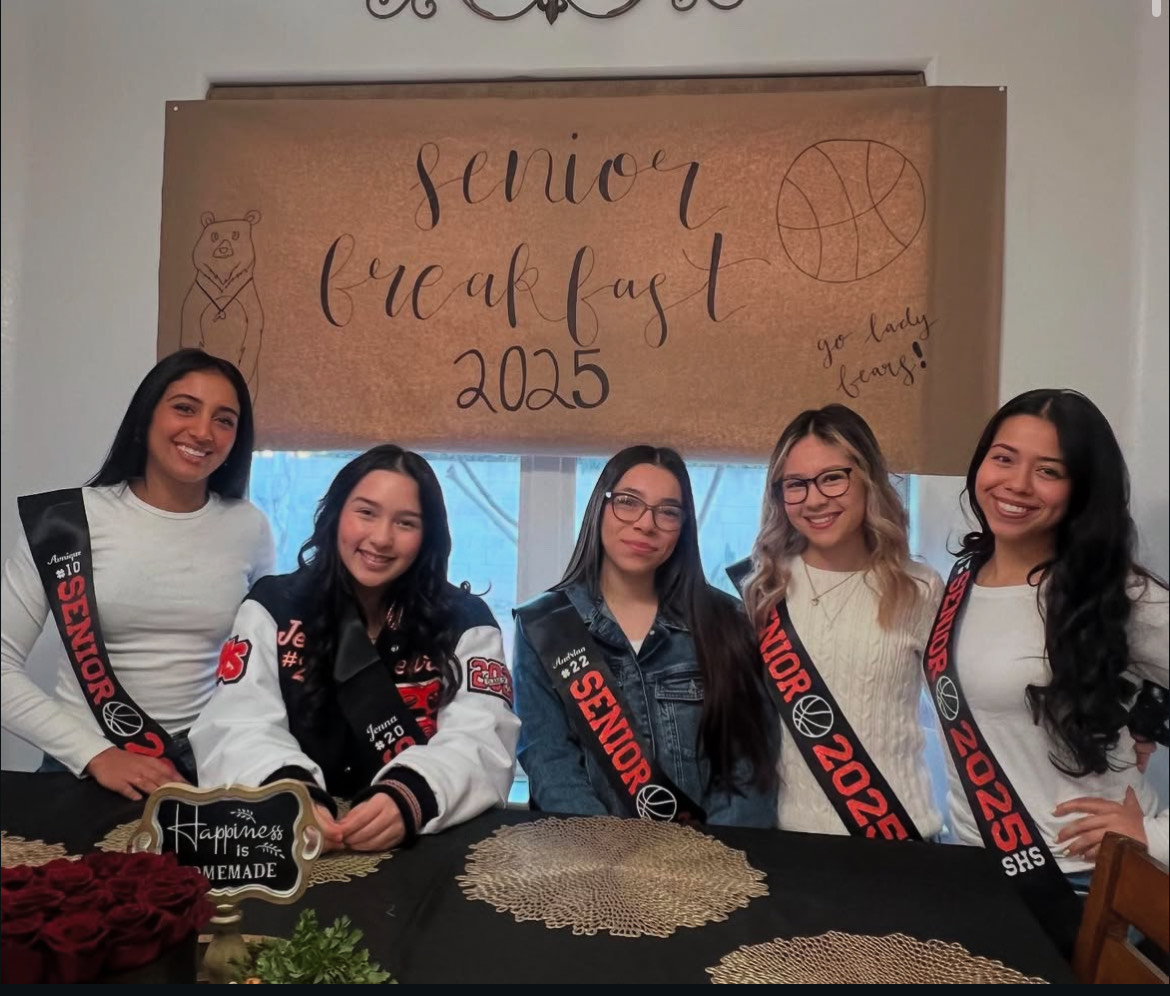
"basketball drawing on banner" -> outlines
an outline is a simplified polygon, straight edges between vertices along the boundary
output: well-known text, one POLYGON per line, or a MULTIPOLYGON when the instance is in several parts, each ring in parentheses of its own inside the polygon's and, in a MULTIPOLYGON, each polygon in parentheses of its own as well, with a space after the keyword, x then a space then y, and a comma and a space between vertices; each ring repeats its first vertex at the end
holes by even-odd
POLYGON ((260 384, 259 365, 264 316, 254 279, 255 257, 252 229, 261 219, 259 210, 249 210, 243 217, 220 221, 209 211, 201 215, 202 231, 192 251, 195 274, 182 306, 181 343, 182 347, 197 347, 234 363, 245 376, 254 402, 258 397, 260 384))
POLYGON ((777 199, 776 220, 784 252, 795 267, 813 279, 829 283, 848 283, 864 279, 884 269, 911 246, 923 225, 927 200, 922 179, 916 167, 901 152, 882 142, 851 139, 817 142, 800 153, 784 175, 777 199))

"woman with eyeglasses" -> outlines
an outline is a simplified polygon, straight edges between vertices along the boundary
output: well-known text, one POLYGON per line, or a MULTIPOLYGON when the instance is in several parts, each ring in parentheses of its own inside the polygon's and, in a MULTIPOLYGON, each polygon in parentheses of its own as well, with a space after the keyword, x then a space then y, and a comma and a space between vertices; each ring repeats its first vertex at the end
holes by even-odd
POLYGON ((891 483, 883 454, 868 424, 850 408, 835 404, 800 413, 781 434, 770 460, 761 529, 741 586, 748 614, 757 631, 766 683, 782 719, 778 821, 781 829, 895 839, 933 838, 939 834, 943 821, 932 800, 919 713, 922 680, 921 662, 942 583, 935 571, 910 559, 906 512, 891 483))
POLYGON ((522 722, 518 756, 529 777, 531 807, 548 812, 587 815, 607 814, 766 827, 775 825, 774 742, 751 631, 735 601, 707 584, 701 564, 693 493, 684 461, 675 450, 642 445, 622 450, 605 465, 589 500, 573 556, 559 584, 518 609, 513 667, 516 677, 516 708, 522 722))

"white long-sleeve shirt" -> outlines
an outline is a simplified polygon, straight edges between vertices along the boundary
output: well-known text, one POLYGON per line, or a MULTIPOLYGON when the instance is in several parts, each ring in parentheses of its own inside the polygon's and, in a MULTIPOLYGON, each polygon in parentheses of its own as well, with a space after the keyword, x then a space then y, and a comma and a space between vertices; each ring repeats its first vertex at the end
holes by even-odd
MULTIPOLYGON (((984 738, 1066 875, 1093 868, 1091 861, 1061 857, 1055 838, 1063 825, 1084 817, 1084 812, 1056 818, 1051 811, 1059 803, 1080 797, 1098 797, 1121 803, 1128 787, 1133 788, 1146 815, 1144 823, 1150 854, 1165 864, 1170 850, 1170 816, 1158 812, 1157 793, 1135 766, 1134 741, 1125 728, 1111 757, 1123 769, 1076 778, 1062 772, 1048 759, 1054 744, 1044 726, 1034 724, 1025 695, 1028 684, 1046 685, 1052 678, 1045 651, 1044 625, 1037 604, 1037 589, 1031 586, 989 587, 974 585, 959 628, 955 658, 963 691, 984 738)), ((1144 678, 1166 687, 1168 683, 1168 629, 1170 625, 1170 595, 1152 582, 1134 602, 1127 631, 1131 666, 1127 676, 1139 686, 1144 678)), ((948 803, 951 825, 960 843, 983 846, 953 764, 948 764, 948 803)))
MULTIPOLYGON (((165 512, 138 499, 126 484, 82 489, 94 564, 94 593, 111 666, 130 696, 171 735, 188 729, 213 692, 219 652, 241 602, 252 583, 273 570, 275 545, 264 513, 246 501, 224 500, 212 492, 203 508, 191 513, 165 512)), ((84 699, 49 612, 47 599, 24 535, 4 566, 0 597, 0 713, 5 729, 46 752, 79 776, 93 757, 110 747, 84 699), (29 677, 24 664, 47 620, 53 636, 57 673, 53 694, 46 693, 29 677)))
MULTIPOLYGON (((919 601, 887 630, 878 625, 879 597, 868 576, 859 573, 840 584, 848 575, 804 567, 798 557, 789 562, 790 579, 786 599, 793 625, 817 669, 860 740, 924 838, 939 833, 943 818, 934 804, 924 752, 925 738, 919 715, 921 693, 924 686, 921 658, 943 588, 937 573, 922 564, 911 564, 911 574, 918 579, 919 601), (822 597, 815 606, 809 580, 822 597)), ((779 825, 781 829, 840 835, 849 832, 801 755, 784 724, 780 756, 779 825)))

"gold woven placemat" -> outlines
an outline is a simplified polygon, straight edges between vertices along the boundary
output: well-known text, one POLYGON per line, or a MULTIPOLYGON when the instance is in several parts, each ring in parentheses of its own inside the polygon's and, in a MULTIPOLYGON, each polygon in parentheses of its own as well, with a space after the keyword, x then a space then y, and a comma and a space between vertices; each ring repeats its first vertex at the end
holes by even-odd
POLYGON ((468 898, 487 902, 500 912, 510 912, 517 921, 538 920, 551 929, 570 927, 574 934, 594 935, 602 930, 618 937, 669 936, 678 928, 725 920, 730 912, 747 906, 751 899, 768 895, 763 873, 751 868, 743 854, 698 831, 678 824, 598 816, 546 819, 497 829, 491 837, 470 847, 465 874, 456 878, 468 898))
MULTIPOLYGON (((314 861, 309 876, 308 887, 334 882, 346 882, 372 874, 382 862, 389 861, 394 852, 361 852, 341 851, 323 855, 314 861)), ((126 851, 138 822, 119 825, 95 846, 104 851, 126 851)))
POLYGON ((831 984, 937 983, 942 984, 1048 984, 1043 978, 1026 976, 996 960, 974 955, 957 943, 936 940, 922 941, 900 933, 881 936, 861 935, 833 931, 814 936, 776 939, 765 943, 741 947, 722 958, 718 966, 706 968, 714 983, 831 984))
POLYGON ((66 847, 60 844, 47 843, 39 840, 29 840, 0 830, 0 866, 11 867, 22 865, 38 866, 59 858, 76 859, 77 855, 70 855, 66 847))

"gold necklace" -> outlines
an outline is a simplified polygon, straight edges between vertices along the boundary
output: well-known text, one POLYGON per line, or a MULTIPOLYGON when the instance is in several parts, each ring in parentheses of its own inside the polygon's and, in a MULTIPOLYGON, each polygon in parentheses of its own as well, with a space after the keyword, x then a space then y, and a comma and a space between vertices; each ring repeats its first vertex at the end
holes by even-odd
POLYGON ((813 594, 811 601, 812 606, 817 606, 823 598, 836 589, 856 578, 858 571, 851 572, 844 578, 831 586, 823 592, 818 592, 812 580, 807 563, 801 557, 801 560, 809 587, 813 594))

